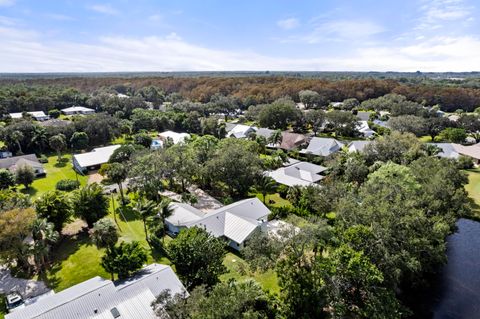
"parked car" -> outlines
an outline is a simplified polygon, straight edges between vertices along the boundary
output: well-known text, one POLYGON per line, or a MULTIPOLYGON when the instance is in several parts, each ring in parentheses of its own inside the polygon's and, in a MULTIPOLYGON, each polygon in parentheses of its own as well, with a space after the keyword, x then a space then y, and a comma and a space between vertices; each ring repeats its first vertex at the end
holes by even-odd
POLYGON ((25 307, 24 301, 20 294, 16 293, 17 292, 13 292, 7 295, 6 296, 6 305, 8 312, 12 312, 16 309, 25 307))

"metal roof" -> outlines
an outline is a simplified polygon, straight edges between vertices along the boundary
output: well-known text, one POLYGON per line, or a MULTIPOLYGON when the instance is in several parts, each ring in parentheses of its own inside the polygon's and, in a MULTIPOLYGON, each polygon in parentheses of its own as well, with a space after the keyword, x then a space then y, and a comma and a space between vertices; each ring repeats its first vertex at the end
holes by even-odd
MULTIPOLYGON (((34 111, 30 112, 25 112, 31 115, 32 117, 37 118, 43 118, 48 116, 42 111, 34 111)), ((23 117, 23 112, 17 112, 15 113, 9 113, 10 117, 14 119, 19 119, 23 117)))
POLYGON ((190 138, 190 134, 186 133, 178 133, 171 131, 164 131, 166 132, 159 133, 158 136, 164 139, 170 138, 172 139, 174 144, 177 144, 186 140, 184 139, 190 138))
POLYGON ((215 210, 206 216, 222 212, 229 212, 238 216, 248 219, 253 220, 257 220, 266 219, 270 212, 270 210, 256 197, 254 197, 235 202, 229 205, 224 206, 215 210))
POLYGON ((356 141, 352 141, 348 146, 349 151, 352 152, 359 151, 357 152, 362 152, 367 145, 372 143, 372 141, 369 141, 360 140, 356 141))
POLYGON ((301 153, 312 154, 320 156, 328 156, 340 150, 344 145, 344 144, 340 142, 333 138, 325 138, 313 137, 310 142, 306 149, 300 151, 301 153))
POLYGON ((109 146, 103 147, 93 149, 91 152, 79 154, 75 154, 73 157, 80 167, 86 168, 87 167, 100 165, 108 162, 110 157, 116 149, 120 147, 120 145, 113 145, 109 146))
POLYGON ((73 106, 66 108, 60 110, 63 112, 89 112, 91 113, 96 111, 93 109, 81 106, 73 106))
POLYGON ((111 309, 116 308, 120 314, 120 318, 127 319, 156 318, 150 304, 161 292, 168 289, 173 294, 184 292, 184 287, 169 266, 156 264, 152 264, 139 271, 137 275, 128 280, 116 283, 99 277, 95 277, 58 293, 47 297, 7 315, 5 319, 81 319, 85 318, 106 319, 113 319, 111 309))
POLYGON ((173 225, 180 226, 184 226, 189 223, 196 221, 204 217, 204 213, 190 205, 182 203, 171 203, 170 206, 173 211, 171 215, 165 219, 167 222, 173 225))
POLYGON ((287 167, 282 167, 274 171, 268 173, 268 177, 269 176, 279 183, 289 186, 307 186, 314 185, 314 183, 324 178, 320 173, 328 169, 322 166, 313 164, 308 162, 300 162, 287 167))

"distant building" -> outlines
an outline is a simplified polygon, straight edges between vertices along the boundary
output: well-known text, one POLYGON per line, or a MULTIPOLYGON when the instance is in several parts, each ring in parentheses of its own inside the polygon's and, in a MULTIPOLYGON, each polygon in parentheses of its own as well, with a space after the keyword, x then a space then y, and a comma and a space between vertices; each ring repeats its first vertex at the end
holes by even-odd
POLYGON ((286 131, 282 132, 282 140, 280 146, 280 148, 288 151, 293 149, 298 148, 306 144, 307 140, 306 136, 302 134, 294 133, 286 131))
POLYGON ((164 142, 168 139, 171 139, 173 143, 174 144, 183 143, 192 136, 189 135, 191 134, 185 133, 178 133, 171 131, 164 131, 166 132, 159 133, 158 136, 160 140, 160 141, 164 142))
POLYGON ((0 159, 4 158, 8 158, 13 156, 12 152, 5 150, 4 151, 0 151, 0 159))
POLYGON ((57 293, 52 294, 38 300, 5 316, 5 319, 83 319, 87 318, 96 319, 153 319, 157 318, 150 304, 163 292, 168 291, 173 295, 184 293, 188 296, 184 287, 170 266, 158 264, 151 264, 141 270, 134 276, 126 280, 113 282, 97 276, 57 293))
POLYGON ((312 186, 319 181, 325 177, 319 174, 327 170, 327 168, 322 166, 313 164, 308 162, 298 162, 286 167, 282 167, 274 171, 268 172, 268 176, 272 178, 277 182, 284 185, 292 187, 293 186, 312 186))
POLYGON ((360 133, 363 136, 367 138, 371 137, 377 134, 376 133, 376 132, 370 128, 368 122, 366 121, 359 121, 358 124, 357 129, 360 133))
POLYGON ((95 112, 95 110, 93 109, 81 106, 74 106, 62 109, 61 108, 61 112, 66 115, 85 115, 94 114, 95 112))
MULTIPOLYGON (((49 119, 49 116, 47 115, 42 111, 34 111, 32 112, 25 112, 28 114, 32 116, 32 118, 38 121, 45 121, 49 119)), ((23 113, 22 112, 19 112, 15 113, 11 113, 9 114, 12 119, 20 119, 23 117, 23 113)))
POLYGON ((368 141, 361 140, 357 141, 353 141, 348 144, 348 148, 349 152, 363 152, 366 146, 372 143, 372 141, 368 141))
POLYGON ((306 149, 300 151, 300 153, 305 154, 311 154, 319 156, 327 157, 341 150, 344 144, 333 138, 327 138, 313 137, 308 145, 306 149))
POLYGON ((27 154, 29 155, 24 155, 12 157, 2 158, 0 160, 0 169, 6 169, 14 173, 18 167, 25 166, 30 166, 34 171, 36 177, 43 176, 46 174, 42 164, 39 161, 35 154, 27 154))
POLYGON ((239 124, 232 125, 226 125, 226 128, 227 132, 226 137, 241 138, 247 138, 250 133, 255 133, 257 129, 256 127, 240 124, 239 124))
POLYGON ((73 162, 74 168, 78 171, 82 173, 91 170, 99 169, 101 165, 108 162, 110 157, 116 149, 120 147, 120 145, 112 145, 110 146, 102 147, 93 149, 91 152, 73 155, 73 162))

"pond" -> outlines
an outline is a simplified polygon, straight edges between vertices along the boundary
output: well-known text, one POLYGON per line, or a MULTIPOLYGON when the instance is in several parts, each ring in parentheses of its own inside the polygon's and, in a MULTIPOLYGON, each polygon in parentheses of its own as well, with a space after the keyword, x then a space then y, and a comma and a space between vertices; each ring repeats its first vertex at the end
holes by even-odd
POLYGON ((432 291, 432 303, 431 310, 432 318, 439 319, 447 319, 480 318, 480 223, 478 222, 466 219, 461 219, 457 221, 458 232, 450 236, 448 240, 448 262, 443 268, 437 279, 438 286, 432 291))

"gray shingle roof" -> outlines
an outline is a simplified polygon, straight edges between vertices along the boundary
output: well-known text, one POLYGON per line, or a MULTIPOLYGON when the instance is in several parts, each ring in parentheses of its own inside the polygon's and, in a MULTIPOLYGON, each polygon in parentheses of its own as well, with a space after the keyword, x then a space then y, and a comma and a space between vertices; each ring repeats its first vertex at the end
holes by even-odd
POLYGON ((344 144, 340 142, 333 138, 327 138, 313 137, 310 142, 307 148, 301 151, 301 153, 308 154, 312 154, 320 156, 328 156, 340 150, 344 145, 344 144))
POLYGON ((42 167, 42 165, 39 161, 35 154, 27 154, 29 155, 24 155, 7 158, 0 159, 0 169, 8 169, 12 167, 12 166, 26 164, 31 166, 32 167, 42 167))

